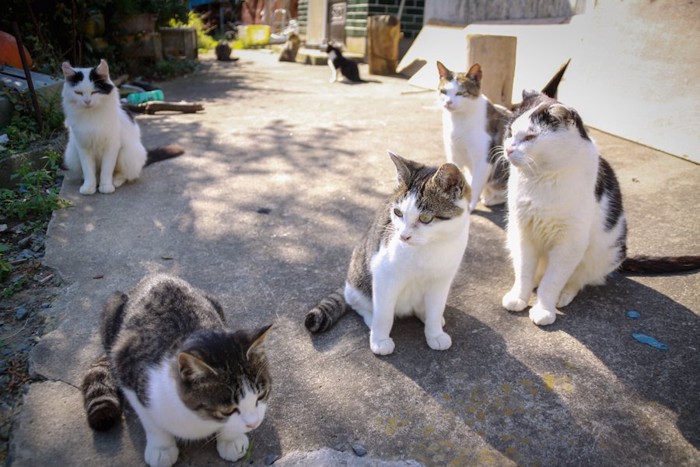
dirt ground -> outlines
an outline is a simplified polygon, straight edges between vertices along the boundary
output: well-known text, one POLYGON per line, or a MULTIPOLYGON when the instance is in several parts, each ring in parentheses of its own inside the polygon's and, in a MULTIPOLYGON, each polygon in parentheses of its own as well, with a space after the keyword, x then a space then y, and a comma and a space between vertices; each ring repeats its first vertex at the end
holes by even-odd
POLYGON ((5 228, 0 234, 0 243, 10 246, 10 251, 3 257, 12 264, 12 272, 0 285, 0 465, 4 465, 7 456, 8 442, 13 416, 20 411, 23 396, 30 381, 42 379, 32 375, 28 363, 29 353, 43 334, 51 329, 51 319, 47 313, 53 300, 61 289, 62 281, 56 272, 42 264, 43 250, 43 232, 25 234, 21 224, 10 225, 0 222, 5 228))

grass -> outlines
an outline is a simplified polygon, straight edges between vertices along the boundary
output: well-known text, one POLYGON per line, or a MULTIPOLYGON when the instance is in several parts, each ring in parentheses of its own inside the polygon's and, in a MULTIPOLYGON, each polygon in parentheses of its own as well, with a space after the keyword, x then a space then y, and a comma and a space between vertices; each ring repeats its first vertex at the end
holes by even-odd
MULTIPOLYGON (((54 210, 67 207, 71 204, 59 195, 60 187, 59 164, 61 156, 56 151, 46 150, 44 157, 44 165, 39 169, 33 169, 27 161, 11 176, 16 183, 15 188, 0 188, 0 223, 13 223, 18 224, 12 234, 4 232, 0 245, 0 282, 4 282, 12 273, 12 263, 5 257, 20 249, 15 243, 22 237, 37 232, 42 232, 46 230, 52 214, 54 210)), ((8 298, 24 287, 25 282, 19 280, 3 288, 1 294, 3 298, 8 298)))

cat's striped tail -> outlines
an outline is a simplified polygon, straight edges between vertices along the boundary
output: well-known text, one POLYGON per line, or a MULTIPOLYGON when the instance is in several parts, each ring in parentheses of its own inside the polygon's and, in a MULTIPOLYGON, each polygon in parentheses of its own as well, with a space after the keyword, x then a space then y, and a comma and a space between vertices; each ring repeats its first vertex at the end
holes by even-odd
POLYGON ((639 255, 639 256, 629 257, 625 258, 617 270, 624 273, 641 274, 663 274, 688 272, 696 270, 700 270, 700 256, 655 257, 639 255))
POLYGON ((89 426, 95 430, 102 431, 109 429, 120 419, 123 411, 123 397, 111 373, 107 356, 104 355, 92 364, 84 378, 82 388, 85 409, 89 426))
POLYGON ((171 144, 169 145, 162 146, 155 148, 149 149, 147 152, 147 158, 145 166, 158 162, 179 156, 185 152, 185 150, 182 146, 175 144, 171 144))
POLYGON ((326 331, 336 323, 345 313, 348 309, 344 297, 343 288, 340 288, 320 301, 317 306, 310 310, 307 314, 305 320, 305 326, 307 330, 313 333, 318 333, 326 331))

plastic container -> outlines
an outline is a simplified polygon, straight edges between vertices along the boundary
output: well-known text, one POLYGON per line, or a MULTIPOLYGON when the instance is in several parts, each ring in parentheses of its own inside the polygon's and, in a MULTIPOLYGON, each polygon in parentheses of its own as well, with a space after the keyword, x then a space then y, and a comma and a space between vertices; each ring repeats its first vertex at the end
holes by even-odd
POLYGON ((164 95, 162 90, 155 90, 149 91, 129 94, 127 97, 127 102, 130 104, 135 105, 151 101, 164 101, 164 95))
POLYGON ((269 43, 271 30, 269 25, 244 25, 238 27, 238 37, 243 40, 244 47, 249 48, 247 47, 263 46, 269 43))

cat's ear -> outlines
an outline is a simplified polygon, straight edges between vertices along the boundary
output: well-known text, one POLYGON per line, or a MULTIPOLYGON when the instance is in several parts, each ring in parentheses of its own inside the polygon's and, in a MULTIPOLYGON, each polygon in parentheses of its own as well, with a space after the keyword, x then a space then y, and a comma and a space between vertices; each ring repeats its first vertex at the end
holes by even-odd
POLYGON ((552 104, 552 105, 548 107, 547 112, 553 117, 563 122, 567 122, 573 120, 573 109, 569 109, 569 108, 562 104, 552 104))
POLYGON ((546 111, 551 117, 561 122, 567 126, 575 126, 583 138, 588 138, 586 132, 582 119, 576 110, 559 103, 556 103, 549 106, 546 111))
POLYGON ((458 199, 464 196, 469 200, 471 196, 471 190, 464 177, 463 173, 457 166, 452 163, 446 163, 439 167, 439 168, 431 180, 444 192, 455 199, 458 199))
POLYGON ((408 185, 414 171, 420 167, 420 164, 417 163, 404 158, 390 151, 387 151, 393 162, 396 167, 397 173, 398 185, 408 185))
POLYGON ((180 352, 178 356, 178 368, 181 379, 186 382, 193 382, 207 377, 216 375, 216 371, 199 358, 187 352, 180 352))
POLYGON ((522 92, 522 100, 525 101, 536 97, 540 95, 541 94, 537 91, 533 89, 527 89, 529 90, 524 89, 522 92))
POLYGON ((101 59, 99 64, 95 67, 95 72, 96 70, 97 74, 107 78, 109 78, 109 68, 106 60, 105 59, 101 59))
POLYGON ((476 79, 477 81, 481 81, 482 77, 482 71, 481 67, 479 63, 475 63, 475 64, 471 66, 467 73, 472 79, 476 79))
POLYGON ((273 325, 269 324, 258 329, 252 332, 250 339, 251 342, 246 352, 246 357, 249 361, 252 356, 264 354, 264 343, 268 332, 273 325))
POLYGON ((443 64, 439 61, 436 62, 440 78, 441 78, 447 81, 451 81, 453 78, 453 73, 443 64))
POLYGON ((73 69, 68 61, 64 61, 62 64, 62 68, 63 74, 66 79, 73 77, 76 73, 77 72, 73 69))

